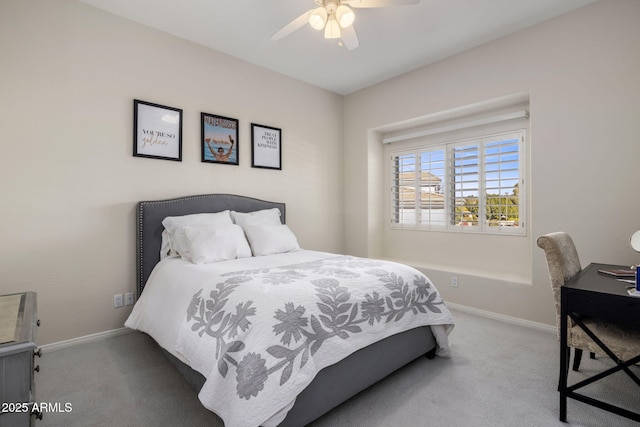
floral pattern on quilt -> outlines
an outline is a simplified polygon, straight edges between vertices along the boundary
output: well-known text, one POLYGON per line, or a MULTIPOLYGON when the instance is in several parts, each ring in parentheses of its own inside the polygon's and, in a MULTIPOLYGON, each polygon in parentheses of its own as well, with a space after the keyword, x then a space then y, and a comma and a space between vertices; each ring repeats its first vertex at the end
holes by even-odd
POLYGON ((439 294, 424 275, 403 276, 385 268, 385 262, 347 256, 339 256, 286 266, 225 273, 206 296, 201 288, 193 297, 187 311, 187 319, 192 331, 202 338, 215 339, 214 357, 217 363, 217 374, 225 378, 235 370, 236 392, 239 398, 248 400, 259 395, 268 381, 278 381, 280 386, 287 384, 296 370, 302 369, 324 345, 349 340, 352 336, 385 323, 398 322, 406 316, 417 316, 447 311, 439 294), (229 301, 240 286, 249 286, 255 282, 274 287, 295 283, 299 286, 313 286, 313 302, 286 301, 275 310, 271 309, 273 343, 262 350, 246 348, 245 336, 252 328, 260 307, 255 300, 229 301), (376 282, 382 285, 363 293, 354 292, 353 278, 376 282))

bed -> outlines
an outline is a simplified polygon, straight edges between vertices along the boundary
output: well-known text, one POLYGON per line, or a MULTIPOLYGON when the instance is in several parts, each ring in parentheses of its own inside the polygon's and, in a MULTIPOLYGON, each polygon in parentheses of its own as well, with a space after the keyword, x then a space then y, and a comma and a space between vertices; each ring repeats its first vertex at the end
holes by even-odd
POLYGON ((434 286, 419 272, 404 265, 375 260, 297 249, 278 252, 270 240, 261 256, 246 256, 214 262, 193 263, 201 253, 194 243, 198 237, 192 227, 185 228, 191 238, 192 263, 173 255, 167 245, 166 217, 179 218, 201 213, 235 213, 236 224, 256 213, 277 214, 278 225, 243 228, 254 254, 265 246, 257 236, 264 240, 270 238, 263 230, 287 231, 285 204, 228 194, 210 194, 138 203, 137 213, 137 302, 125 325, 148 334, 157 342, 173 363, 198 392, 204 406, 218 414, 228 426, 303 426, 420 356, 448 356, 448 334, 453 327, 453 319, 434 286), (363 283, 381 282, 380 290, 367 291, 363 283), (302 290, 308 287, 316 300, 303 301, 302 290), (269 312, 269 316, 259 321, 257 314, 269 312), (278 342, 262 343, 267 335, 278 342), (381 268, 399 268, 398 273, 386 271, 381 268))

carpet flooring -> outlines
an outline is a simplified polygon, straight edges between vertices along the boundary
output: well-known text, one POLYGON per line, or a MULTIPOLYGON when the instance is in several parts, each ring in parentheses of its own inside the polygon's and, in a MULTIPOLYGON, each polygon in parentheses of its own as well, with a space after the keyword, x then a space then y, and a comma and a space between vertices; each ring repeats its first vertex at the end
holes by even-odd
MULTIPOLYGON (((539 427, 554 426, 639 426, 636 422, 573 400, 568 401, 568 423, 558 422, 558 347, 555 334, 506 323, 452 309, 456 325, 450 336, 453 356, 449 359, 418 359, 313 422, 311 427, 434 426, 440 427, 477 426, 539 427)), ((38 426, 204 426, 223 427, 222 421, 200 404, 195 393, 147 335, 135 332, 44 353, 39 362, 41 370, 36 376, 37 401, 51 403, 54 411, 45 414, 38 426)), ((590 386, 584 392, 635 411, 640 411, 640 389, 622 372, 590 386)), ((612 365, 603 357, 592 360, 585 356, 579 373, 571 372, 570 383, 612 365)), ((640 369, 635 366, 631 369, 640 375, 640 369)))

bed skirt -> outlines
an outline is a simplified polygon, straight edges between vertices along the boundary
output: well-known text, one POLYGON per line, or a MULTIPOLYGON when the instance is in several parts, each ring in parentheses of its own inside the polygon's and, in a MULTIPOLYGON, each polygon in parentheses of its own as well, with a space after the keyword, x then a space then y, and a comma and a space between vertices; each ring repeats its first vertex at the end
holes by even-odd
MULTIPOLYGON (((336 364, 322 369, 310 384, 297 398, 295 404, 279 427, 298 427, 303 426, 318 418, 348 399, 422 355, 431 358, 435 356, 436 342, 429 326, 412 329, 386 338, 357 351, 336 364)), ((163 349, 165 354, 197 392, 201 389, 205 381, 205 377, 163 349)))

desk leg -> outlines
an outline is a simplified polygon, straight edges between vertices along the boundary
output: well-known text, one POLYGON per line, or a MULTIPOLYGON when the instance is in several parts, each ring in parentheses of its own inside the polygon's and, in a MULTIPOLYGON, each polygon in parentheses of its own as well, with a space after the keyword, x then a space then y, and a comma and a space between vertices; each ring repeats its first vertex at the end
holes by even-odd
POLYGON ((566 293, 564 288, 561 288, 561 305, 560 328, 560 363, 559 384, 558 386, 560 398, 559 407, 560 409, 559 420, 566 423, 567 401, 567 379, 568 375, 569 353, 570 349, 567 345, 567 336, 568 324, 567 319, 568 315, 565 300, 566 302, 566 293))

